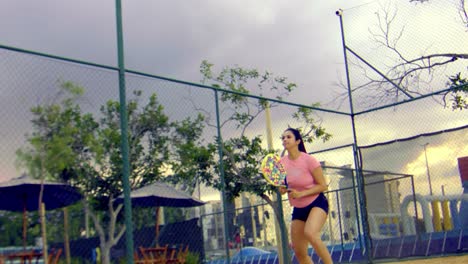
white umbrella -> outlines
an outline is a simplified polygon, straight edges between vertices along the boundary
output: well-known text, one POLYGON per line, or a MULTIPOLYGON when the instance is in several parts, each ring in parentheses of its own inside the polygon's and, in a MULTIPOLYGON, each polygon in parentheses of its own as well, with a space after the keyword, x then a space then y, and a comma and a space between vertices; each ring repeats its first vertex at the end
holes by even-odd
MULTIPOLYGON (((156 182, 138 189, 133 190, 130 195, 132 203, 132 207, 156 207, 156 215, 155 234, 157 239, 159 235, 159 207, 191 207, 200 206, 206 203, 191 196, 187 193, 176 189, 168 184, 161 182, 156 182)), ((123 203, 123 193, 114 201, 117 203, 123 203)))

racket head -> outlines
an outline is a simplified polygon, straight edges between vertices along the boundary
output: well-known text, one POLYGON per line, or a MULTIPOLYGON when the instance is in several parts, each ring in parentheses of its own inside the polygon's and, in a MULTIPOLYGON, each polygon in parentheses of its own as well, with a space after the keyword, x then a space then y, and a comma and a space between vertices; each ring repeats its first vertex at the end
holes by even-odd
POLYGON ((261 171, 262 175, 267 182, 269 184, 277 187, 282 186, 287 187, 285 182, 286 176, 286 171, 280 161, 280 156, 274 153, 270 153, 265 156, 262 161, 261 166, 261 171))

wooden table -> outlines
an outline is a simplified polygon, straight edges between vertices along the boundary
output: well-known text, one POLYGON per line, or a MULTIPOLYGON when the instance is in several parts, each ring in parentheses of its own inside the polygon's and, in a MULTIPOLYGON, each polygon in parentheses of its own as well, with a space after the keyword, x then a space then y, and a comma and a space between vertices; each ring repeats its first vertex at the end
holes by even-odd
POLYGON ((140 264, 160 264, 173 263, 176 258, 177 249, 173 247, 169 247, 167 245, 162 247, 157 247, 147 248, 141 247, 139 248, 140 252, 135 253, 135 263, 140 264), (140 253, 142 256, 142 258, 139 257, 140 253))
POLYGON ((33 263, 38 263, 39 261, 43 256, 44 255, 40 252, 30 251, 21 251, 23 252, 18 252, 6 254, 2 256, 0 256, 0 264, 7 263, 8 261, 19 260, 20 260, 20 263, 25 264, 27 263, 32 264, 34 259, 36 261, 33 263))

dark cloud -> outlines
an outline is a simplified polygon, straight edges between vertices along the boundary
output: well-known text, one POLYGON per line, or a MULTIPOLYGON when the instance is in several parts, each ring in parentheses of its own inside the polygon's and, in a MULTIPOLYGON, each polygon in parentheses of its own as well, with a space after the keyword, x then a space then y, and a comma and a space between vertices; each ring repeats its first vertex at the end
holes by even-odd
MULTIPOLYGON (((336 64, 341 58, 338 25, 334 11, 337 5, 343 5, 338 1, 333 1, 326 4, 307 1, 281 2, 269 1, 122 1, 126 66, 135 70, 197 82, 201 79, 198 70, 201 61, 206 59, 220 66, 237 65, 271 71, 279 75, 286 76, 305 89, 296 98, 307 104, 317 101, 328 94, 326 87, 336 78, 336 64), (314 98, 304 99, 304 91, 314 90, 314 98)), ((113 1, 87 1, 69 2, 59 1, 23 2, 9 0, 7 7, 0 10, 0 24, 9 26, 0 28, 2 44, 103 64, 116 65, 115 9, 113 1)))

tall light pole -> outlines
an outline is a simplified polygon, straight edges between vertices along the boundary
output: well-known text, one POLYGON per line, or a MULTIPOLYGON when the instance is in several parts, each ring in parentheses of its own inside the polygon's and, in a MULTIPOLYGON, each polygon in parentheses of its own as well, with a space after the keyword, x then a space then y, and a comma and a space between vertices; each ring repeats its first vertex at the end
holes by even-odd
POLYGON ((429 186, 429 190, 431 197, 433 194, 431 180, 429 167, 428 162, 427 154, 427 150, 426 148, 428 144, 429 146, 429 143, 427 143, 423 145, 424 149, 425 156, 426 168, 428 180, 429 186))
MULTIPOLYGON (((431 204, 433 215, 433 224, 435 232, 442 231, 442 225, 439 208, 438 203, 438 201, 432 199, 431 204)), ((427 145, 429 145, 429 143, 423 144, 425 155, 426 168, 429 186, 429 190, 431 197, 433 194, 430 173, 428 162, 427 153, 427 145)))

